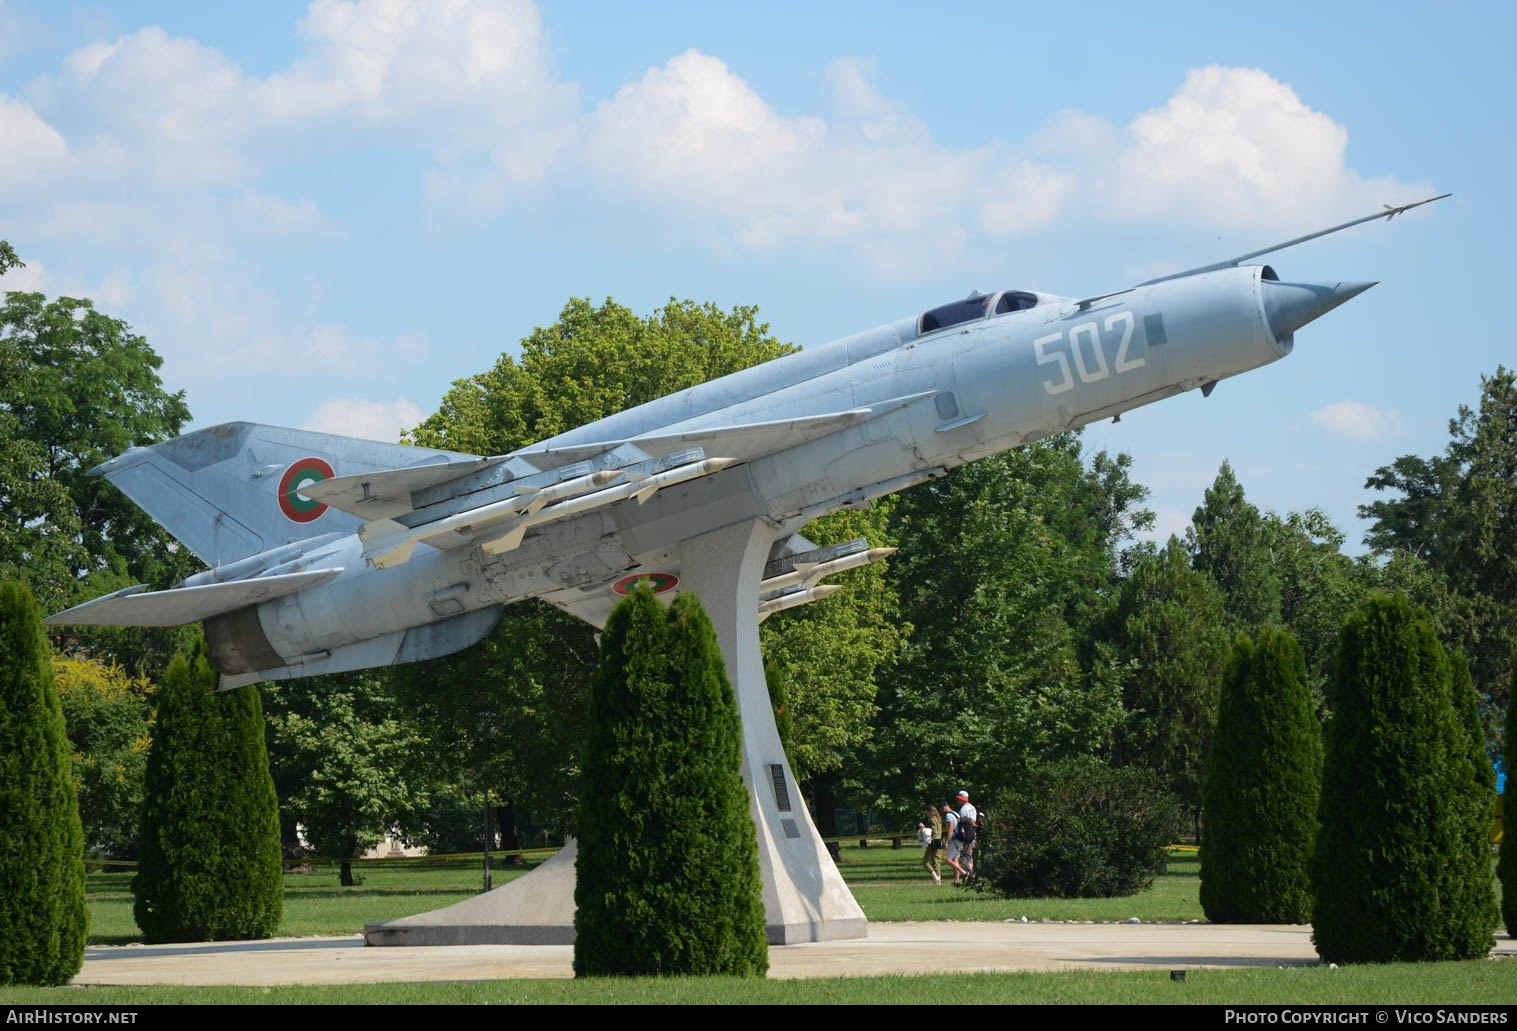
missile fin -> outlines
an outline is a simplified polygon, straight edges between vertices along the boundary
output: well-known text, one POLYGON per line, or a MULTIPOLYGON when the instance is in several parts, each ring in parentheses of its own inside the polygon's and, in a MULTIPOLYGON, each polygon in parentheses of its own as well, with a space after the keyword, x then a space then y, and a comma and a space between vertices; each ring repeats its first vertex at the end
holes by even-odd
POLYGON ((389 550, 370 555, 369 559, 376 568, 383 569, 407 563, 412 557, 418 539, 412 538, 389 550))
POLYGON ((483 544, 482 548, 487 554, 496 555, 514 550, 521 545, 528 527, 524 523, 515 527, 504 535, 483 544))

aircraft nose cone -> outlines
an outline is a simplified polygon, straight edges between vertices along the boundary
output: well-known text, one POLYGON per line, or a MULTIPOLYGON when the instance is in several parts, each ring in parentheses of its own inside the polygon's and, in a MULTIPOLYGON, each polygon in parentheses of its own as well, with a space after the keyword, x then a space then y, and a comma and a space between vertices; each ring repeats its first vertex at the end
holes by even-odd
POLYGON ((1306 283, 1289 283, 1274 281, 1262 281, 1264 307, 1270 326, 1278 339, 1284 340, 1296 330, 1318 318, 1375 285, 1375 282, 1306 283))

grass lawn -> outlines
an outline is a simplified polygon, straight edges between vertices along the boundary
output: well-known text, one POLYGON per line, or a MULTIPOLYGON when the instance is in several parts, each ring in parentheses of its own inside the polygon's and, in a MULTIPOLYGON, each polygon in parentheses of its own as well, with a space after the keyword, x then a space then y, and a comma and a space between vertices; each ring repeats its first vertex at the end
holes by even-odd
POLYGON ((880 921, 921 921, 944 920, 992 921, 1011 919, 1083 921, 1124 921, 1134 917, 1147 921, 1179 922, 1205 919, 1199 903, 1199 863, 1195 851, 1171 851, 1167 872, 1158 876, 1150 889, 1137 895, 1118 899, 1002 899, 993 895, 952 887, 948 877, 940 888, 931 884, 921 864, 921 847, 892 850, 886 843, 862 850, 855 845, 843 848, 842 874, 868 919, 880 921))
MULTIPOLYGON (((1507 958, 1477 962, 1350 967, 1257 967, 1223 970, 1189 970, 1186 982, 1170 982, 1167 970, 992 974, 924 978, 888 977, 776 981, 741 981, 699 978, 473 982, 259 988, 0 988, 0 1003, 73 1005, 498 1003, 585 1004, 773 1003, 778 1004, 918 1004, 923 998, 964 991, 983 1003, 1221 1004, 1225 1003, 1422 1004, 1452 1003, 1512 1005, 1517 999, 1517 963, 1507 958)), ((1124 899, 1003 899, 927 882, 918 847, 893 850, 884 842, 862 850, 854 843, 844 847, 841 872, 870 920, 1129 920, 1183 921, 1200 919, 1198 861, 1194 851, 1172 851, 1166 872, 1145 892, 1124 899)), ((426 864, 379 863, 357 868, 365 883, 343 889, 335 866, 287 875, 282 936, 345 935, 361 931, 364 924, 442 907, 478 893, 482 876, 478 860, 450 860, 426 864)), ((89 875, 90 944, 120 944, 141 940, 131 914, 130 871, 89 875)), ((536 867, 533 863, 495 868, 497 886, 536 867)))
MULTIPOLYGON (((1198 902, 1198 864, 1194 852, 1173 852, 1167 870, 1148 891, 1124 899, 1064 899, 1008 900, 953 887, 931 885, 920 863, 920 847, 891 848, 886 843, 860 850, 856 842, 844 847, 841 872, 870 921, 895 921, 1040 919, 1121 921, 1134 917, 1147 921, 1180 921, 1204 919, 1198 902)), ((339 884, 337 867, 321 866, 308 873, 286 873, 284 918, 278 934, 288 937, 344 935, 362 932, 365 923, 406 916, 446 906, 478 894, 482 883, 480 860, 446 860, 433 863, 373 863, 354 868, 365 883, 345 888, 339 884)), ((93 873, 88 876, 89 945, 124 944, 142 940, 132 914, 131 871, 93 873)), ((492 882, 496 887, 535 868, 536 859, 520 866, 496 865, 492 882)))
POLYGON ((1167 971, 1095 971, 764 981, 707 978, 611 979, 384 984, 380 985, 192 988, 172 986, 145 988, 90 987, 45 989, 0 988, 0 1005, 369 1004, 471 1004, 475 1003, 580 1004, 845 1004, 914 1005, 933 997, 973 998, 980 1004, 1347 1004, 1475 1004, 1511 1006, 1517 995, 1517 963, 1504 959, 1463 963, 1407 964, 1394 966, 1257 968, 1189 971, 1185 982, 1171 982, 1167 971))
MULTIPOLYGON (((362 931, 365 923, 393 919, 447 906, 478 894, 482 886, 482 861, 454 859, 427 863, 370 863, 353 867, 363 884, 351 887, 340 886, 337 866, 318 866, 308 873, 285 873, 284 917, 278 937, 351 935, 362 931)), ((124 944, 143 940, 132 913, 131 871, 93 873, 88 876, 87 899, 90 915, 88 945, 124 944)), ((492 871, 492 885, 497 887, 536 868, 537 857, 529 863, 517 866, 496 864, 492 871)))

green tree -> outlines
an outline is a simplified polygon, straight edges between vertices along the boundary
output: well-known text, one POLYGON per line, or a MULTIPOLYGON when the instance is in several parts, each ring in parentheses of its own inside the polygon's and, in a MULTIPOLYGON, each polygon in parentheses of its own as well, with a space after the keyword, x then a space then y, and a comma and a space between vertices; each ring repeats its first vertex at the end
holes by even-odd
MULTIPOLYGON (((597 654, 594 628, 538 600, 512 605, 497 630, 480 643, 452 656, 393 669, 390 676, 399 706, 429 744, 422 756, 428 767, 418 775, 433 782, 454 784, 476 795, 487 788, 496 802, 506 847, 517 847, 516 825, 523 813, 538 813, 538 821, 565 831, 576 803, 588 678, 597 654)), ((419 811, 402 822, 408 833, 418 818, 429 818, 419 811)))
POLYGON ((53 664, 67 732, 73 749, 73 776, 88 855, 128 859, 136 856, 147 754, 152 737, 154 685, 145 677, 132 676, 119 666, 92 659, 56 657, 53 664))
POLYGON ((736 706, 713 627, 696 597, 682 594, 667 611, 644 585, 616 607, 607 623, 589 701, 577 862, 575 970, 577 976, 671 974, 763 976, 768 966, 756 837, 740 772, 740 730, 736 706))
POLYGON ((1191 569, 1182 543, 1173 535, 1161 553, 1139 561, 1121 588, 1102 635, 1129 666, 1123 681, 1123 703, 1128 716, 1115 733, 1112 754, 1115 763, 1143 765, 1160 776, 1162 784, 1183 801, 1195 825, 1199 823, 1202 787, 1211 740, 1218 684, 1227 656, 1226 616, 1221 595, 1209 576, 1191 569))
POLYGON ((10 292, 0 308, 0 366, 8 373, 0 383, 0 407, 15 419, 14 433, 37 449, 42 463, 33 478, 51 479, 66 488, 82 538, 83 556, 74 556, 70 571, 77 576, 108 568, 150 584, 161 584, 182 576, 194 563, 150 518, 104 480, 86 477, 88 469, 130 448, 177 435, 190 417, 181 392, 166 393, 157 374, 162 359, 124 322, 97 311, 89 300, 63 297, 50 302, 40 293, 10 292))
POLYGON ((269 770, 260 697, 251 685, 218 694, 203 638, 191 654, 178 656, 171 662, 159 695, 155 736, 148 754, 139 869, 133 883, 135 918, 147 942, 252 939, 273 936, 281 920, 283 887, 277 801, 269 770))
POLYGON ((790 353, 795 347, 778 342, 757 319, 757 308, 739 306, 725 313, 714 305, 674 300, 645 318, 608 298, 599 308, 578 297, 564 306, 555 325, 537 329, 521 342, 520 360, 504 353, 492 370, 455 383, 436 412, 409 434, 414 443, 481 454, 501 454, 684 388, 790 353))
POLYGON ((24 584, 0 582, 0 877, 6 887, 0 893, 0 984, 65 985, 82 966, 87 925, 82 831, 71 776, 70 748, 55 687, 48 646, 35 601, 24 584))
MULTIPOLYGON (((378 844, 389 830, 427 802, 426 785, 412 775, 416 758, 438 744, 423 737, 395 700, 387 671, 371 670, 303 679, 293 683, 266 684, 270 714, 268 720, 270 751, 284 791, 283 818, 303 825, 308 842, 320 855, 349 859, 378 844)), ((350 886, 356 884, 349 861, 340 863, 340 884, 350 886)))
POLYGON ((1446 577, 1452 601, 1438 627, 1446 643, 1465 652, 1469 659, 1487 744, 1494 752, 1501 748, 1500 721, 1508 706, 1513 656, 1517 646, 1517 373, 1500 365, 1492 376, 1482 376, 1479 408, 1461 405, 1449 425, 1450 439, 1443 455, 1427 459, 1406 455, 1376 470, 1365 487, 1401 494, 1359 507, 1361 517, 1375 520, 1364 541, 1380 554, 1410 553, 1423 559, 1431 570, 1446 577))
POLYGON ((1122 716, 1120 666, 1109 653, 1094 651, 1082 661, 1080 626, 1112 581, 1108 487, 1082 463, 1079 436, 1070 433, 972 463, 899 495, 891 516, 892 536, 903 544, 888 570, 899 600, 897 620, 913 627, 900 661, 882 676, 878 716, 862 779, 876 788, 871 803, 904 818, 915 816, 923 802, 964 786, 980 791, 1013 782, 1035 764, 1103 747, 1122 716))
POLYGON ((1452 846, 1450 864, 1456 893, 1451 907, 1460 922, 1455 929, 1456 937, 1462 939, 1461 953, 1483 956, 1495 943, 1491 933, 1499 919, 1493 887, 1489 837, 1497 797, 1495 769, 1487 753, 1470 668, 1462 652, 1451 654, 1451 698, 1458 727, 1453 765, 1456 771, 1462 766, 1462 776, 1455 775, 1455 785, 1462 783, 1464 797, 1460 801, 1464 810, 1456 829, 1459 836, 1452 846))
POLYGON ((1366 489, 1400 492, 1401 498, 1374 501, 1359 507, 1359 517, 1375 521, 1364 537, 1364 544, 1379 554, 1408 553, 1439 567, 1448 565, 1455 535, 1449 521, 1461 474, 1460 463, 1451 455, 1435 456, 1429 459, 1407 454, 1376 470, 1365 482, 1366 489))
POLYGON ((1373 563, 1359 563, 1341 552, 1345 537, 1320 509, 1308 509, 1281 517, 1270 511, 1263 516, 1262 530, 1271 568, 1280 587, 1280 618, 1302 649, 1313 707, 1320 711, 1327 707, 1339 632, 1345 619, 1379 584, 1380 567, 1373 563))
MULTIPOLYGON (((888 578, 888 562, 880 562, 833 576, 826 581, 845 589, 832 599, 780 612, 768 617, 761 626, 761 643, 767 670, 773 670, 784 687, 788 730, 786 751, 798 780, 805 785, 818 775, 838 771, 866 739, 877 708, 875 703, 877 676, 892 666, 910 629, 891 620, 896 595, 888 578)), ((867 509, 838 512, 807 525, 806 536, 820 547, 864 537, 874 547, 890 543, 889 502, 867 509)))
POLYGON ((1322 776, 1322 745, 1319 725, 1311 707, 1304 656, 1291 634, 1279 628, 1265 628, 1254 645, 1245 634, 1238 634, 1223 679, 1216 730, 1205 782, 1205 837, 1202 844, 1200 901, 1209 920, 1218 923, 1309 923, 1312 900, 1308 868, 1314 840, 1322 776))
MULTIPOLYGON (((1517 806, 1510 801, 1517 792, 1511 777, 1511 758, 1504 760, 1507 777, 1506 791, 1501 798, 1503 831, 1497 866, 1497 873, 1501 888, 1501 909, 1502 919, 1509 935, 1517 934, 1517 833, 1511 829, 1517 824, 1517 806)), ((1517 732, 1513 709, 1509 705, 1505 722, 1504 755, 1508 757, 1517 756, 1517 732)))
POLYGON ((1354 612, 1345 624, 1338 654, 1333 715, 1327 726, 1319 827, 1312 863, 1314 943, 1323 959, 1339 963, 1470 959, 1489 950, 1491 926, 1484 929, 1485 944, 1476 944, 1468 866, 1461 862, 1471 830, 1469 744, 1452 702, 1450 667, 1429 620, 1415 612, 1405 597, 1376 595, 1354 612))
MULTIPOLYGON (((75 593, 74 570, 86 562, 79 519, 65 485, 47 475, 46 457, 41 447, 25 437, 19 420, 0 405, 0 514, 0 578, 22 580, 28 583, 50 608, 62 608, 75 593)), ((0 349, 0 382, 8 380, 3 353, 0 349)))
POLYGON ((25 263, 18 258, 8 241, 0 240, 0 277, 6 272, 14 268, 25 267, 25 263))
MULTIPOLYGON (((90 468, 130 448, 176 436, 190 417, 181 392, 167 393, 157 374, 162 360, 126 323, 97 311, 89 300, 12 291, 0 305, 0 574, 27 580, 46 609, 55 610, 138 582, 162 589, 198 567, 196 559, 107 481, 86 476, 90 468)), ((190 637, 173 628, 67 628, 54 631, 52 637, 70 652, 85 651, 123 664, 134 673, 159 675, 176 650, 187 645, 190 637)))
POLYGON ((1272 564, 1262 518, 1257 508, 1247 501, 1229 463, 1224 461, 1212 486, 1205 492, 1203 504, 1195 510, 1186 538, 1194 569, 1209 573, 1220 589, 1234 628, 1254 632, 1280 618, 1281 584, 1272 564))
MULTIPOLYGON (((564 306, 555 325, 536 329, 522 342, 519 359, 504 354, 491 371, 455 383, 437 411, 410 434, 415 443, 485 454, 500 454, 684 388, 791 353, 796 348, 774 339, 751 306, 730 309, 675 300, 644 317, 608 299, 601 306, 576 298, 564 306)), ((562 812, 573 811, 572 776, 579 758, 575 712, 594 667, 592 630, 573 617, 539 602, 511 606, 484 648, 502 679, 491 683, 463 661, 427 663, 408 682, 423 683, 439 700, 425 707, 429 730, 456 741, 474 735, 485 694, 496 709, 483 725, 510 729, 509 733, 489 734, 492 759, 476 752, 475 769, 489 768, 488 782, 506 798, 562 812), (539 716, 546 711, 564 717, 546 725, 539 716)), ((838 578, 849 589, 827 602, 769 618, 763 632, 765 654, 786 676, 795 730, 790 746, 803 771, 835 770, 865 735, 874 709, 875 674, 897 654, 902 630, 886 616, 890 601, 882 570, 874 567, 838 578), (804 648, 829 656, 831 662, 808 665, 804 648)), ((804 528, 803 533, 823 544, 863 535, 883 544, 879 512, 842 513, 804 528)))

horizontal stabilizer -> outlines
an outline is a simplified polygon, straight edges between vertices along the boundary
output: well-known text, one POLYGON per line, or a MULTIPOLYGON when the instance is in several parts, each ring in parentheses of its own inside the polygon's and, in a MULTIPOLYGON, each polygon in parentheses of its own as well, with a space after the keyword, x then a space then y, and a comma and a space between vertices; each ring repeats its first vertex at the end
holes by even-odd
POLYGON ((144 584, 124 589, 50 616, 42 621, 48 625, 172 626, 202 620, 240 608, 277 598, 331 578, 341 572, 340 567, 146 593, 144 584))
POLYGON ((414 511, 413 493, 474 474, 505 462, 505 456, 448 461, 444 455, 442 460, 407 468, 361 473, 330 478, 301 488, 301 495, 367 520, 392 517, 414 511))

